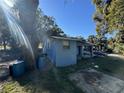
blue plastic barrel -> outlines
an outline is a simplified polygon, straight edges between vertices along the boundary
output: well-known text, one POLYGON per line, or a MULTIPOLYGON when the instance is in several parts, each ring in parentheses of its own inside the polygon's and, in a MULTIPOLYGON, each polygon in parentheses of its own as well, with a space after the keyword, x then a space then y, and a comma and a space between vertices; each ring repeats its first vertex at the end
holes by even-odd
POLYGON ((19 61, 15 62, 15 63, 11 65, 11 73, 13 77, 17 77, 22 76, 25 72, 25 65, 24 61, 19 61))
POLYGON ((45 60, 45 56, 43 56, 39 58, 38 63, 38 68, 39 70, 43 70, 45 68, 46 64, 45 60))

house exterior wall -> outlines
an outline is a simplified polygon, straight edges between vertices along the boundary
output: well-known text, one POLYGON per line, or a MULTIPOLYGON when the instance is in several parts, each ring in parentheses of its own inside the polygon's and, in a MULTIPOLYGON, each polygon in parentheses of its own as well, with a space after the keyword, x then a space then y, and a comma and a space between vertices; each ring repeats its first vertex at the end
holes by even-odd
MULTIPOLYGON (((69 41, 69 47, 67 48, 66 49, 63 45, 63 41, 66 41, 62 39, 56 39, 50 38, 46 40, 44 50, 46 51, 43 53, 47 53, 48 56, 53 64, 54 64, 58 67, 62 67, 75 64, 77 63, 77 60, 80 56, 77 56, 79 51, 78 46, 79 46, 77 42, 78 41, 72 40, 66 40, 69 41)), ((84 43, 85 44, 79 45, 81 46, 81 58, 84 57, 82 58, 87 58, 92 57, 92 52, 91 52, 87 50, 86 51, 84 47, 88 47, 90 45, 88 45, 84 43)))
POLYGON ((48 57, 51 61, 53 64, 55 62, 56 58, 56 45, 55 40, 49 39, 48 39, 44 42, 43 49, 43 53, 46 53, 48 57))
POLYGON ((47 39, 44 46, 43 52, 46 53, 47 53, 47 55, 53 64, 54 64, 58 67, 62 67, 75 64, 77 63, 77 48, 76 41, 69 41, 69 46, 71 47, 67 48, 64 48, 63 45, 63 40, 55 39, 47 39))
POLYGON ((63 47, 63 40, 57 40, 59 39, 55 40, 55 48, 56 46, 55 54, 56 52, 55 57, 55 63, 57 67, 62 67, 75 64, 77 63, 77 48, 76 41, 71 41, 70 39, 69 44, 69 48, 67 48, 63 47))

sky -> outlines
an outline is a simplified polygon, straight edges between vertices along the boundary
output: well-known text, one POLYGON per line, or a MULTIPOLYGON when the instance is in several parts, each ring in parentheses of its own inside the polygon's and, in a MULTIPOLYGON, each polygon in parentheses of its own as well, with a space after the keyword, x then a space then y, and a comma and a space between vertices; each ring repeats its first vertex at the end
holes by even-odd
POLYGON ((92 18, 94 11, 95 13, 95 8, 93 4, 92 5, 92 0, 67 0, 65 3, 65 0, 40 0, 40 4, 39 6, 42 10, 44 13, 45 14, 49 16, 53 16, 54 17, 56 22, 59 26, 67 35, 72 36, 84 36, 82 37, 86 38, 90 35, 94 35, 96 34, 95 29, 95 24, 92 18))

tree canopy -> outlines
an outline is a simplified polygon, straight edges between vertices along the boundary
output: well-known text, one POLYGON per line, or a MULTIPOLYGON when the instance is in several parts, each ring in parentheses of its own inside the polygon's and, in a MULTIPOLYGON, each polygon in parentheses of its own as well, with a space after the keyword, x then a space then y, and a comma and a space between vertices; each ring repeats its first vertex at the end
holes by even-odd
POLYGON ((40 40, 46 39, 47 36, 66 36, 63 31, 57 24, 55 21, 55 18, 50 16, 45 15, 41 9, 38 9, 37 12, 36 23, 35 28, 36 26, 37 36, 38 36, 40 40))
POLYGON ((93 2, 96 7, 96 12, 94 16, 94 19, 96 22, 97 27, 96 28, 97 32, 105 34, 103 33, 106 33, 116 31, 124 30, 124 1, 122 0, 93 0, 93 2))
POLYGON ((0 19, 0 46, 3 46, 5 51, 7 46, 7 45, 12 48, 18 47, 16 46, 16 42, 12 36, 9 30, 9 28, 6 21, 4 13, 1 11, 0 12, 0 16, 1 14, 0 19))
POLYGON ((124 1, 122 0, 93 0, 93 2, 96 7, 96 13, 94 15, 94 17, 93 17, 96 23, 96 30, 98 34, 98 35, 102 36, 100 35, 105 35, 106 33, 110 33, 114 32, 115 33, 116 31, 116 36, 112 38, 114 39, 109 40, 109 45, 111 45, 113 50, 117 53, 119 53, 124 54, 124 1))

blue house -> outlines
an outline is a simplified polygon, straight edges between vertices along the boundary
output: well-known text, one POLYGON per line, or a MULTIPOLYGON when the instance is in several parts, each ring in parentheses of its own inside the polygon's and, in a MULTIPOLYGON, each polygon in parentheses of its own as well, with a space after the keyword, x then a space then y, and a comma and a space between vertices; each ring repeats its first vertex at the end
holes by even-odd
POLYGON ((47 39, 44 44, 43 50, 44 54, 45 52, 49 58, 54 65, 58 67, 62 67, 72 65, 77 63, 78 56, 81 56, 82 58, 83 54, 84 46, 82 46, 86 44, 85 43, 82 39, 78 38, 68 37, 64 37, 52 36, 48 38, 47 39))

